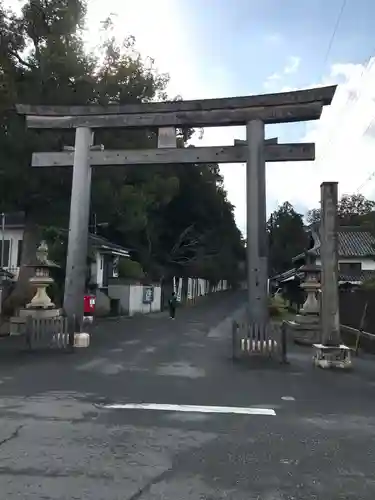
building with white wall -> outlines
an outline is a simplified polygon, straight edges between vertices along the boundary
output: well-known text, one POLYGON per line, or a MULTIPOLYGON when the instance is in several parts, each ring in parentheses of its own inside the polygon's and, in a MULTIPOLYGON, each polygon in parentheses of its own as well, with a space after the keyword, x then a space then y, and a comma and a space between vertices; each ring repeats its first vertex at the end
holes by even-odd
POLYGON ((4 220, 0 219, 0 267, 11 273, 17 278, 21 260, 23 236, 24 228, 24 215, 21 211, 16 213, 4 214, 4 220), (3 224, 4 226, 4 232, 3 229, 3 224))
MULTIPOLYGON (((338 230, 338 254, 339 276, 339 285, 346 284, 359 285, 364 281, 370 279, 375 279, 375 237, 368 231, 361 227, 345 226, 341 226, 338 230)), ((320 248, 321 244, 318 228, 314 229, 310 229, 311 243, 311 247, 304 252, 292 258, 293 268, 279 275, 272 278, 272 282, 276 282, 280 285, 303 277, 303 273, 299 272, 299 268, 304 265, 308 257, 310 261, 319 267, 321 266, 320 248)))
MULTIPOLYGON (((90 267, 90 284, 94 285, 101 289, 107 289, 109 279, 118 277, 118 261, 120 257, 125 258, 130 258, 128 249, 113 243, 103 237, 96 235, 90 233, 88 242, 91 255, 95 255, 90 267)), ((1 221, 0 224, 0 259, 3 254, 3 266, 0 261, 0 267, 9 272, 17 279, 21 262, 22 246, 24 231, 24 217, 23 213, 11 213, 5 215, 4 234, 3 234, 1 221), (2 252, 2 247, 4 243, 4 252, 2 252)))

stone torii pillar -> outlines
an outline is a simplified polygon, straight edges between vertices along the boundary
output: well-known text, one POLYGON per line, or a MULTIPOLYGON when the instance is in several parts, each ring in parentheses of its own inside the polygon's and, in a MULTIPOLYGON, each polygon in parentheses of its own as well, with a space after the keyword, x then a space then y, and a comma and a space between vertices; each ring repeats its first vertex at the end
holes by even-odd
POLYGON ((91 177, 90 150, 93 143, 93 134, 90 128, 86 127, 80 127, 76 129, 74 155, 72 185, 70 207, 69 233, 68 242, 64 296, 64 301, 63 308, 68 317, 75 320, 74 331, 80 331, 82 322, 84 305, 83 300, 87 269, 86 269, 88 241, 88 232, 91 190, 91 177))
MULTIPOLYGON (((74 152, 72 185, 70 209, 69 231, 63 308, 69 318, 75 318, 74 331, 79 331, 82 325, 84 286, 86 280, 87 264, 88 234, 91 188, 91 168, 90 155, 91 151, 104 150, 102 146, 93 146, 94 134, 89 127, 80 127, 76 129, 74 152)), ((159 128, 158 139, 158 148, 176 148, 176 132, 174 127, 159 128)), ((65 148, 66 151, 72 148, 65 148)))
POLYGON ((268 145, 278 145, 278 138, 264 139, 264 123, 258 120, 247 123, 246 131, 247 140, 235 140, 235 145, 246 145, 248 149, 248 160, 246 164, 246 192, 247 224, 247 276, 248 298, 247 308, 248 320, 250 324, 266 325, 268 321, 267 292, 268 270, 268 248, 266 228, 266 189, 265 170, 264 147, 268 145))
POLYGON ((266 221, 266 188, 265 184, 264 135, 264 123, 260 120, 254 120, 247 123, 246 129, 248 152, 248 159, 246 165, 247 214, 247 251, 248 295, 248 319, 250 325, 266 326, 268 319, 267 294, 267 244, 266 221))

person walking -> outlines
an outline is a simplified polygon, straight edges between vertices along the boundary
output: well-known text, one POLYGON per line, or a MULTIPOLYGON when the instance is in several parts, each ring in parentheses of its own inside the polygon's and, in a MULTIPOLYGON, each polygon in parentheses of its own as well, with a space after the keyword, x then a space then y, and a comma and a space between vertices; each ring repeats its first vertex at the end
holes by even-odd
POLYGON ((175 319, 175 316, 177 304, 177 298, 175 293, 173 292, 168 302, 169 308, 170 319, 175 319))

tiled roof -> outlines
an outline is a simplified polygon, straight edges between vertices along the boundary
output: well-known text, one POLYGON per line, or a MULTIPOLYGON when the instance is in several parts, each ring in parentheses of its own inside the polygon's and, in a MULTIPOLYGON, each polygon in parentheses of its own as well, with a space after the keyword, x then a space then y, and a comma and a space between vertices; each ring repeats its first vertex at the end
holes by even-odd
POLYGON ((294 276, 296 273, 296 268, 293 268, 282 273, 274 276, 270 278, 272 280, 279 281, 281 282, 291 277, 295 277, 294 276))
MULTIPOLYGON (((25 222, 25 216, 24 212, 8 212, 10 213, 5 213, 5 227, 9 228, 10 227, 23 227, 25 222)), ((1 220, 0 223, 1 224, 1 220)))
MULTIPOLYGON (((366 231, 359 227, 348 227, 339 227, 338 236, 338 253, 339 257, 360 257, 375 256, 375 239, 368 230, 366 231)), ((315 255, 320 255, 320 239, 319 243, 309 252, 315 255)))
MULTIPOLYGON (((343 282, 356 283, 365 281, 371 279, 375 279, 375 270, 361 270, 358 274, 350 275, 343 273, 339 272, 338 281, 343 282)), ((297 278, 303 281, 305 274, 298 269, 293 268, 279 275, 273 277, 270 279, 282 283, 297 278)))
MULTIPOLYGON (((113 243, 107 239, 101 236, 96 235, 92 233, 88 233, 88 243, 89 247, 94 247, 101 250, 105 253, 109 252, 126 257, 130 257, 130 249, 121 246, 117 244, 113 243)), ((69 230, 60 228, 57 231, 61 234, 67 234, 69 230)))
POLYGON ((13 274, 7 270, 3 268, 0 267, 0 281, 2 277, 3 278, 12 278, 13 276, 13 274))
MULTIPOLYGON (((370 257, 375 256, 375 237, 369 232, 360 227, 343 226, 338 229, 338 255, 340 258, 361 257, 370 257)), ((315 256, 320 256, 320 244, 321 246, 319 232, 313 230, 314 246, 305 253, 315 256)), ((293 262, 300 259, 306 255, 302 253, 293 258, 293 262)))
MULTIPOLYGON (((107 239, 103 237, 96 235, 92 233, 89 233, 89 245, 90 245, 106 250, 119 253, 124 256, 129 256, 129 249, 125 248, 121 246, 111 242, 107 239)), ((25 216, 24 212, 15 212, 11 213, 5 213, 5 228, 18 227, 24 227, 25 221, 25 216)), ((65 234, 69 231, 65 229, 59 230, 65 234)), ((1 230, 1 216, 0 218, 0 232, 1 230)))
POLYGON ((125 248, 121 246, 111 242, 105 238, 96 235, 89 232, 89 244, 95 247, 105 251, 106 250, 112 252, 121 254, 122 256, 129 257, 129 249, 125 248))
POLYGON ((367 270, 369 271, 363 271, 363 270, 357 274, 351 275, 339 272, 339 281, 342 282, 362 282, 370 279, 374 279, 375 277, 375 271, 367 270))

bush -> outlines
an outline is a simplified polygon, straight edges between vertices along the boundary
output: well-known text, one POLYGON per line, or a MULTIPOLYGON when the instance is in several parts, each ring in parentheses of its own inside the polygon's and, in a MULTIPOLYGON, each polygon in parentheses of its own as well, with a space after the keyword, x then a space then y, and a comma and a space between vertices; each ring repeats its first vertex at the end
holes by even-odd
POLYGON ((280 310, 277 306, 277 305, 273 303, 269 303, 268 306, 268 308, 269 314, 271 318, 275 317, 279 317, 281 315, 281 311, 280 310))
POLYGON ((268 307, 269 314, 271 318, 274 317, 278 317, 284 314, 287 310, 287 305, 285 301, 279 296, 274 296, 276 297, 269 298, 268 307))
POLYGON ((118 267, 119 278, 126 279, 130 279, 139 280, 144 278, 144 273, 141 265, 137 262, 127 258, 121 258, 119 262, 118 267))
POLYGON ((362 289, 369 290, 374 290, 375 288, 375 279, 372 278, 372 279, 365 280, 362 284, 360 288, 362 289))

